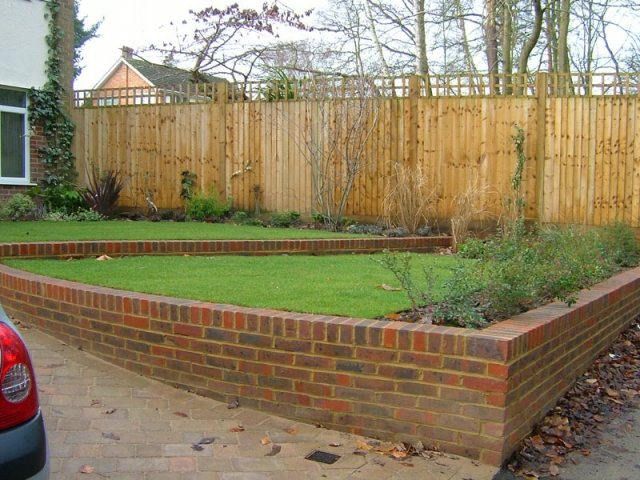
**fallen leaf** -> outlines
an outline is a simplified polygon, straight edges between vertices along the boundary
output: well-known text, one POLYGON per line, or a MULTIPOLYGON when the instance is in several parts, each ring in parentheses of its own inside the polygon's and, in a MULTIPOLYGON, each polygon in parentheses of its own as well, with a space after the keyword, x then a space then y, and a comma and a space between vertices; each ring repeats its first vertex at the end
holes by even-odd
POLYGON ((188 418, 188 415, 182 412, 176 411, 172 413, 178 417, 187 418, 188 418))
POLYGON ((198 444, 192 444, 191 449, 195 450, 196 451, 203 451, 204 449, 205 448, 198 444))
POLYGON ((101 261, 112 260, 112 258, 106 255, 102 255, 96 258, 98 259, 95 260, 101 261))
POLYGON ((380 284, 375 287, 387 291, 402 291, 402 289, 400 288, 390 286, 386 284, 380 284))
POLYGON ((233 427, 228 430, 231 432, 235 432, 235 433, 239 432, 243 432, 245 430, 243 426, 236 426, 238 427, 233 427))
POLYGON ((364 441, 360 440, 356 440, 356 448, 359 450, 364 450, 369 451, 373 448, 371 445, 364 441))
POLYGON ((343 445, 342 443, 331 443, 330 442, 329 447, 339 447, 343 445))
POLYGON ((96 399, 92 399, 91 404, 93 406, 98 405, 102 402, 100 400, 96 399))
POLYGON ((108 439, 119 440, 120 440, 120 437, 117 435, 113 433, 104 433, 103 431, 102 436, 103 437, 108 439))
POLYGON ((271 441, 269 437, 264 437, 262 438, 261 438, 260 442, 262 445, 266 445, 270 443, 271 443, 271 441))
POLYGON ((114 413, 118 410, 115 408, 111 408, 113 409, 109 409, 104 412, 105 414, 109 415, 114 413))
POLYGON ((560 472, 558 467, 555 463, 551 463, 549 467, 549 472, 551 476, 558 476, 560 472))
POLYGON ((237 397, 227 405, 228 410, 229 409, 235 409, 239 407, 240 406, 238 398, 237 397))
POLYGON ((384 460, 380 457, 377 457, 373 459, 372 463, 382 466, 386 465, 385 464, 384 460))
POLYGON ((614 398, 618 398, 620 397, 620 393, 616 391, 609 388, 605 388, 605 391, 608 396, 614 398))
POLYGON ((83 465, 82 465, 79 471, 84 474, 90 474, 95 472, 95 467, 85 464, 83 465))
POLYGON ((279 445, 273 444, 270 451, 264 456, 274 456, 278 454, 281 450, 281 446, 279 445))
POLYGON ((208 437, 206 438, 202 438, 198 443, 202 445, 203 444, 210 444, 214 442, 215 441, 215 437, 208 437))
POLYGON ((290 434, 291 435, 296 435, 298 433, 296 429, 292 428, 288 428, 287 430, 286 428, 286 432, 290 434))

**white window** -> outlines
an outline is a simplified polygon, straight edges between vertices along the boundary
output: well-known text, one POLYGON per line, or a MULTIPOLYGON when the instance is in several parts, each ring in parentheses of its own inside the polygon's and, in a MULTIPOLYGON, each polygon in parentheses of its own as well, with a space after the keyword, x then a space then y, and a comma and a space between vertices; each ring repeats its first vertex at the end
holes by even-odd
POLYGON ((0 88, 0 184, 11 185, 29 184, 30 178, 29 155, 29 143, 27 113, 27 95, 25 91, 0 88))

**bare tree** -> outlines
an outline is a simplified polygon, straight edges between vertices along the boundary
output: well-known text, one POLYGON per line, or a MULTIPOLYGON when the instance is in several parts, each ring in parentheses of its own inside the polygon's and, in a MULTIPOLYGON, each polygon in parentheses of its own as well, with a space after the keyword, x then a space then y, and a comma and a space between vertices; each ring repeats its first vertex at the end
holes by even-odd
POLYGON ((367 151, 375 151, 372 145, 373 137, 378 125, 379 109, 383 98, 377 95, 375 87, 365 76, 334 79, 322 79, 315 83, 315 102, 310 102, 307 107, 315 110, 308 118, 315 120, 305 125, 298 125, 296 129, 287 133, 300 150, 300 154, 310 166, 312 183, 314 209, 322 218, 327 228, 331 230, 337 230, 341 224, 354 184, 372 161, 367 155, 367 151))
POLYGON ((282 9, 277 3, 269 4, 265 3, 260 10, 242 9, 236 3, 222 9, 210 7, 200 11, 190 11, 191 20, 182 22, 183 30, 188 27, 194 29, 180 34, 175 42, 166 42, 161 45, 151 45, 149 49, 162 53, 168 61, 179 64, 190 63, 194 84, 202 81, 202 73, 228 74, 235 78, 239 76, 245 79, 250 76, 253 68, 265 49, 266 42, 252 44, 248 39, 249 34, 276 37, 276 26, 285 26, 301 30, 310 30, 302 21, 310 15, 311 11, 299 14, 287 9, 282 9))

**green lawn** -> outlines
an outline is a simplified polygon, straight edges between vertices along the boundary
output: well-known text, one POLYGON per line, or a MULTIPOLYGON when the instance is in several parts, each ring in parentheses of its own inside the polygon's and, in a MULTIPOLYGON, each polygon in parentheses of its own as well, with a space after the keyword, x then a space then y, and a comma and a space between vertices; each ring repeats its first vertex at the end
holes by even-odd
MULTIPOLYGON (((300 312, 368 318, 376 318, 409 308, 410 304, 404 292, 384 290, 378 287, 383 284, 399 287, 393 275, 375 262, 367 255, 309 256, 290 256, 280 255, 260 257, 235 256, 187 257, 128 257, 105 261, 86 259, 69 261, 57 260, 27 260, 13 259, 4 261, 7 265, 53 277, 127 290, 165 295, 183 298, 253 307, 272 308, 300 312)), ((438 276, 438 293, 442 281, 450 276, 450 270, 459 259, 449 257, 416 253, 414 267, 418 278, 422 278, 419 272, 419 263, 433 266, 438 276)))
MULTIPOLYGON (((410 302, 403 292, 385 290, 377 287, 383 284, 399 287, 393 275, 365 255, 317 256, 282 256, 256 257, 232 256, 201 257, 161 256, 118 258, 113 261, 98 261, 91 259, 69 261, 12 259, 4 261, 7 265, 53 277, 127 290, 251 307, 271 308, 301 312, 375 318, 410 308, 410 302)), ((103 240, 193 240, 296 239, 350 237, 354 235, 314 230, 267 228, 226 224, 112 221, 94 222, 42 222, 0 222, 0 242, 15 242, 103 240)), ((434 267, 439 277, 439 285, 447 278, 455 259, 430 255, 415 255, 422 261, 434 267)), ((414 262, 418 278, 420 278, 418 262, 414 262)))
POLYGON ((194 222, 143 222, 121 221, 81 222, 41 222, 0 222, 0 243, 9 242, 33 242, 73 240, 77 241, 90 240, 215 240, 290 239, 353 237, 354 235, 329 232, 321 230, 311 230, 268 228, 227 224, 213 224, 194 222))

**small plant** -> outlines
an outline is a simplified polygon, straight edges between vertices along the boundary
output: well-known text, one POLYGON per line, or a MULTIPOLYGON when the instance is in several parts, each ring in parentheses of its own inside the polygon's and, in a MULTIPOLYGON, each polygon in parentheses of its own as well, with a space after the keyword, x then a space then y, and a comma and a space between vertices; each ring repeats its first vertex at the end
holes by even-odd
POLYGON ((78 191, 76 186, 69 183, 64 183, 44 189, 38 186, 29 190, 28 193, 33 199, 39 199, 46 212, 61 212, 65 214, 69 214, 85 210, 86 206, 82 196, 78 191))
POLYGON ((70 222, 74 221, 81 222, 92 222, 104 220, 104 218, 100 214, 95 211, 91 210, 82 210, 75 213, 68 214, 61 211, 53 211, 46 213, 42 219, 45 221, 59 221, 70 222))
POLYGON ((399 227, 395 228, 390 228, 383 231, 382 234, 387 237, 406 237, 411 236, 411 232, 407 229, 402 227, 399 227))
POLYGON ((12 196, 4 205, 0 205, 0 218, 12 221, 30 220, 34 218, 37 208, 36 204, 31 197, 23 193, 17 193, 12 196))
POLYGON ((265 225, 263 221, 258 218, 254 218, 249 216, 246 212, 242 211, 237 211, 230 217, 229 221, 238 225, 261 226, 265 225))
POLYGON ((181 180, 181 186, 179 198, 181 198, 186 201, 190 200, 193 196, 194 191, 196 183, 197 175, 189 170, 185 170, 181 172, 182 179, 181 180))
POLYGON ((433 270, 422 265, 422 273, 427 286, 424 289, 417 286, 413 279, 412 266, 412 256, 410 252, 400 253, 391 252, 385 249, 381 257, 369 257, 374 261, 393 274, 400 284, 403 290, 411 302, 413 312, 422 306, 434 304, 435 298, 432 292, 437 280, 433 270))
POLYGON ((194 192, 191 198, 186 201, 186 212, 188 220, 203 221, 218 219, 229 213, 231 206, 231 199, 229 198, 224 202, 219 201, 216 185, 212 184, 206 193, 198 191, 194 192))
POLYGON ((385 226, 381 224, 362 224, 356 223, 345 228, 348 233, 357 234, 382 235, 385 228, 385 226))
POLYGON ((121 192, 131 178, 123 179, 118 171, 108 170, 99 175, 98 169, 94 169, 88 183, 86 190, 82 191, 81 194, 88 208, 107 218, 112 216, 117 202, 121 192))
POLYGON ((525 146, 525 133, 523 129, 516 125, 516 134, 511 137, 516 149, 516 169, 511 179, 511 191, 510 195, 504 198, 504 206, 507 212, 506 219, 503 223, 502 228, 505 233, 509 233, 510 229, 514 227, 517 228, 517 223, 524 223, 524 209, 526 205, 522 191, 522 185, 524 170, 524 165, 526 161, 525 146))
POLYGON ((300 225, 299 216, 300 218, 300 213, 296 211, 292 210, 291 211, 287 211, 276 214, 269 220, 269 224, 273 227, 280 228, 288 228, 300 225))

